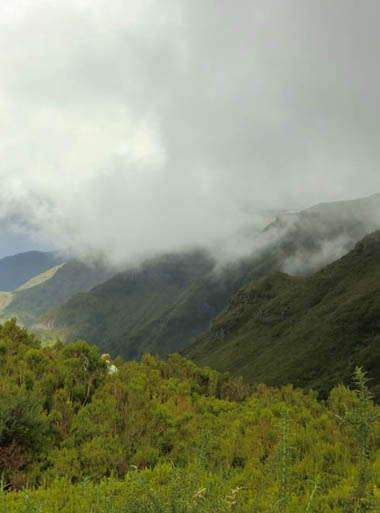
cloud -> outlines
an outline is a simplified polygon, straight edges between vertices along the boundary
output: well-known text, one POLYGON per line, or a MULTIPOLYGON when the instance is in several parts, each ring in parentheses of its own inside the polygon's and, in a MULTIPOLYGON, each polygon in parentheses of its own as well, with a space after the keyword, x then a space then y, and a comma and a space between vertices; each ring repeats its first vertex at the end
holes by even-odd
POLYGON ((326 240, 321 242, 321 247, 314 251, 313 252, 304 250, 297 251, 296 254, 286 259, 281 270, 291 275, 309 275, 336 260, 340 258, 353 248, 353 239, 346 234, 342 234, 337 236, 334 240, 326 240))
POLYGON ((375 0, 359 4, 353 0, 313 1, 243 0, 239 3, 172 0, 155 1, 117 0, 16 1, 2 0, 0 11, 1 78, 0 89, 0 217, 12 219, 14 226, 40 241, 81 252, 106 252, 112 261, 125 261, 156 252, 208 245, 229 256, 253 248, 243 233, 257 230, 263 223, 256 213, 263 208, 305 207, 317 202, 361 196, 380 190, 379 151, 380 78, 377 65, 379 42, 377 24, 380 8, 375 0))

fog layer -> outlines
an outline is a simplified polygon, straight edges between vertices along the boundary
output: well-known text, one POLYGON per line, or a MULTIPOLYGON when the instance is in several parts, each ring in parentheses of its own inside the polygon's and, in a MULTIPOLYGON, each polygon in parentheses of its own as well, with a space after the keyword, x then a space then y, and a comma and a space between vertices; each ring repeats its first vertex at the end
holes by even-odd
POLYGON ((130 261, 158 252, 208 245, 221 255, 238 256, 252 250, 254 236, 266 222, 258 213, 264 209, 310 207, 313 203, 364 196, 380 190, 379 155, 380 75, 378 69, 380 4, 376 1, 253 0, 206 2, 202 0, 112 0, 21 1, 3 0, 0 7, 0 177, 0 217, 18 231, 31 235, 40 244, 71 249, 80 254, 103 252, 114 262, 130 261))

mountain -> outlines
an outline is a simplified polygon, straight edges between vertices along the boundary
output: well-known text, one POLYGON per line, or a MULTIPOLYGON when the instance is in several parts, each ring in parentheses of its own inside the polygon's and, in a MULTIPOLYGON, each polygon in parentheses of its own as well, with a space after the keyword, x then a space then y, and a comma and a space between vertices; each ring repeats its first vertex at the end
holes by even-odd
POLYGON ((248 383, 264 382, 270 385, 280 385, 291 383, 296 386, 313 388, 325 395, 336 384, 349 381, 355 366, 363 366, 373 379, 372 388, 380 394, 380 231, 376 231, 357 243, 351 252, 309 277, 297 277, 278 272, 272 273, 241 288, 233 297, 228 307, 212 323, 211 328, 182 354, 201 365, 207 365, 220 371, 229 371, 233 374, 243 376, 248 383))
POLYGON ((284 213, 276 217, 259 236, 250 236, 255 248, 250 255, 236 263, 214 268, 214 263, 203 252, 159 258, 146 263, 138 270, 121 273, 88 293, 74 296, 67 303, 43 316, 38 322, 50 331, 50 336, 62 336, 63 329, 67 341, 81 338, 99 346, 102 351, 128 358, 138 359, 147 351, 163 356, 181 350, 196 340, 198 336, 209 328, 211 320, 227 306, 231 297, 240 287, 272 271, 285 271, 300 275, 308 275, 346 253, 369 231, 380 227, 377 214, 380 210, 380 193, 368 198, 343 202, 323 204, 295 213, 284 213), (178 269, 182 269, 187 278, 177 282, 178 269), (190 265, 191 272, 183 270, 190 265))
POLYGON ((56 330, 61 338, 65 332, 65 341, 71 341, 79 338, 98 345, 103 352, 108 352, 115 356, 119 354, 128 359, 140 359, 143 354, 147 352, 164 356, 181 349, 188 343, 208 328, 211 319, 217 315, 226 305, 233 291, 252 278, 257 273, 261 274, 266 272, 266 265, 260 261, 253 269, 246 261, 232 266, 220 273, 214 272, 215 263, 205 252, 195 252, 190 254, 168 255, 144 263, 141 269, 121 273, 85 294, 76 294, 60 307, 47 313, 37 320, 37 327, 43 326, 53 334, 56 330))
POLYGON ((299 212, 282 214, 266 227, 264 231, 268 237, 274 237, 274 243, 268 245, 272 251, 276 252, 279 263, 278 269, 292 274, 307 275, 324 266, 347 253, 363 236, 380 228, 380 193, 368 197, 352 200, 327 203, 322 203, 299 212))
POLYGON ((0 291, 10 291, 14 290, 33 277, 42 273, 55 266, 64 262, 64 258, 56 252, 29 251, 0 259, 0 291))
POLYGON ((253 280, 273 271, 286 271, 301 275, 307 275, 331 262, 353 248, 354 244, 369 231, 380 227, 377 215, 380 210, 380 193, 368 198, 350 201, 322 204, 300 212, 283 214, 276 217, 254 241, 256 249, 247 257, 236 263, 214 269, 214 263, 202 252, 154 259, 146 263, 138 270, 121 273, 88 293, 74 296, 67 303, 43 316, 38 322, 50 331, 50 336, 65 334, 66 341, 81 338, 99 346, 102 351, 128 358, 139 359, 147 351, 164 356, 172 352, 181 350, 192 343, 203 332, 209 328, 211 320, 227 306, 231 297, 239 288, 253 280), (177 280, 179 268, 186 279, 177 280))
POLYGON ((3 292, 0 296, 0 319, 3 320, 16 317, 19 323, 28 326, 34 323, 35 319, 52 308, 62 304, 74 294, 88 291, 96 285, 110 278, 114 273, 101 264, 87 264, 74 260, 70 260, 54 267, 32 278, 15 290, 11 292, 3 292))
MULTIPOLYGON (((82 338, 99 345, 102 351, 116 354, 120 353, 131 359, 141 357, 144 352, 158 352, 157 339, 161 342, 160 331, 160 320, 176 302, 181 300, 183 293, 213 268, 214 263, 202 250, 180 255, 167 255, 147 261, 140 268, 121 273, 93 289, 89 293, 74 295, 61 307, 48 313, 40 318, 37 325, 69 334, 67 340, 82 338)), ((168 341, 164 341, 159 351, 166 354, 173 351, 168 341)))

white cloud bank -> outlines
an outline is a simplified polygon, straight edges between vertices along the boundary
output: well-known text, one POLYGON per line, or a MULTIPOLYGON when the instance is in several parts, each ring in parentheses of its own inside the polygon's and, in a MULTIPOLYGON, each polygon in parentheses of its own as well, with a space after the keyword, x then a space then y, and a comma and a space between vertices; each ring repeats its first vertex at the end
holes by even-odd
POLYGON ((317 202, 361 196, 380 190, 379 153, 380 78, 378 70, 380 5, 375 0, 359 3, 353 0, 320 1, 306 0, 243 0, 239 2, 192 0, 112 0, 39 0, 29 1, 1 0, 0 15, 0 216, 11 221, 15 229, 60 247, 70 247, 80 253, 105 251, 112 261, 126 261, 151 253, 227 241, 218 247, 222 253, 235 254, 252 248, 244 237, 232 235, 260 223, 255 213, 262 208, 303 207, 317 202))

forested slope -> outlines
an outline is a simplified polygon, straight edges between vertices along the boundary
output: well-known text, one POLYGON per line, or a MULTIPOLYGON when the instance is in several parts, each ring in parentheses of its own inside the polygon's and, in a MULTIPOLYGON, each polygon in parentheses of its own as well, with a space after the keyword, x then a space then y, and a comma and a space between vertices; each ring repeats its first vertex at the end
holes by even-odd
POLYGON ((243 376, 248 383, 263 382, 273 385, 293 384, 304 387, 312 387, 326 394, 331 387, 343 381, 348 382, 356 364, 364 365, 373 379, 373 387, 380 392, 380 264, 380 232, 375 232, 361 240, 350 253, 310 277, 295 277, 280 273, 271 274, 249 284, 238 291, 232 299, 228 308, 214 320, 209 331, 183 353, 200 365, 208 365, 216 369, 243 376))

